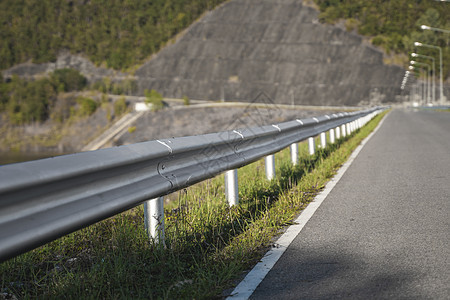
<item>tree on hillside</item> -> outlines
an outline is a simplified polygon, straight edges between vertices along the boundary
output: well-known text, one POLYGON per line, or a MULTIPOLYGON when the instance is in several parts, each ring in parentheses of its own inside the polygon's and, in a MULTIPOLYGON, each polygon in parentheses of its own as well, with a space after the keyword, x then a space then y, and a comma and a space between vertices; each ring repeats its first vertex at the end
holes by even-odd
POLYGON ((87 84, 87 79, 76 70, 68 68, 60 69, 54 71, 50 76, 51 80, 56 87, 62 89, 61 91, 67 92, 75 90, 82 90, 87 84))
MULTIPOLYGON (((59 92, 63 92, 79 90, 83 89, 86 85, 87 79, 77 71, 70 69, 61 69, 49 74, 49 77, 30 81, 22 79, 15 75, 10 79, 10 82, 6 83, 0 77, 0 111, 5 111, 13 124, 21 125, 36 122, 41 122, 47 120, 53 113, 60 122, 64 119, 66 113, 65 109, 67 105, 59 105, 54 112, 57 96, 59 92)), ((84 101, 83 106, 87 112, 92 112, 92 105, 84 101)))
MULTIPOLYGON (((450 14, 450 5, 444 5, 435 1, 389 0, 391 1, 379 0, 366 1, 364 0, 315 0, 321 11, 319 17, 323 22, 334 23, 341 19, 347 19, 346 25, 349 30, 356 28, 360 34, 371 37, 373 45, 382 47, 389 54, 403 54, 404 63, 407 65, 409 53, 415 50, 414 45, 415 40, 425 43, 442 47, 444 56, 447 61, 450 57, 450 51, 448 45, 448 38, 442 34, 427 30, 421 30, 420 25, 424 24, 432 27, 443 28, 450 28, 450 21, 448 17, 450 14)), ((433 55, 433 50, 425 49, 419 49, 424 54, 433 55)), ((444 64, 448 71, 449 66, 444 64)))
POLYGON ((170 38, 190 24, 206 10, 211 8, 226 0, 146 0, 142 1, 114 0, 108 1, 102 0, 80 1, 54 0, 29 0, 25 1, 9 0, 2 0, 0 4, 0 69, 5 69, 14 65, 30 59, 37 63, 54 61, 59 51, 63 49, 67 49, 74 53, 84 53, 97 65, 104 64, 114 69, 124 69, 142 62, 147 57, 159 50, 170 38))

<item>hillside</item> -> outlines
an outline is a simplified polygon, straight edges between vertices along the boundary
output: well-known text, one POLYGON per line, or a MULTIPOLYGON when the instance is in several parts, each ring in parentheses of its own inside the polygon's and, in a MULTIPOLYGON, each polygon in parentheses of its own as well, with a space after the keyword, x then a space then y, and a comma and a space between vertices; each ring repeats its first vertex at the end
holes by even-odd
POLYGON ((190 27, 186 34, 173 45, 169 46, 135 72, 139 80, 139 92, 150 87, 159 91, 165 96, 179 98, 186 94, 189 98, 198 99, 237 101, 251 101, 263 90, 275 103, 325 105, 354 105, 395 101, 395 96, 400 94, 400 85, 404 72, 403 68, 383 65, 383 52, 365 43, 362 37, 337 26, 319 24, 318 13, 315 9, 303 5, 301 1, 249 0, 235 0, 226 3, 209 13, 198 22, 190 27))
MULTIPOLYGON (((314 8, 313 1, 237 0, 181 0, 159 1, 113 1, 106 4, 101 0, 85 1, 15 1, 7 0, 0 2, 0 64, 4 78, 10 80, 15 73, 23 78, 41 79, 44 74, 51 74, 55 69, 72 68, 79 70, 90 82, 111 86, 122 80, 126 86, 137 84, 137 89, 127 88, 127 94, 143 95, 145 89, 155 89, 165 97, 231 101, 252 101, 260 92, 264 92, 276 103, 324 105, 363 105, 402 101, 400 86, 403 68, 384 65, 386 61, 404 64, 408 59, 407 53, 411 50, 413 40, 434 44, 445 45, 442 34, 423 32, 416 25, 422 23, 445 27, 449 21, 444 17, 448 9, 442 3, 393 1, 316 1, 321 12, 314 8), (175 43, 161 49, 166 43, 189 25, 175 43), (368 41, 385 48, 386 53, 368 43, 368 41), (194 20, 203 14, 201 19, 189 26, 194 20), (328 26, 320 22, 337 23, 328 26), (362 37, 356 32, 370 36, 362 37)), ((0 110, 8 109, 17 110, 12 106, 3 87, 0 91, 0 110)), ((101 92, 118 93, 125 89, 100 88, 101 92)), ((444 67, 448 65, 448 46, 444 51, 444 67)), ((52 111, 52 101, 48 101, 47 109, 52 111)), ((436 55, 423 49, 421 54, 436 55)))
MULTIPOLYGON (((226 0, 181 0, 131 1, 115 0, 111 1, 97 0, 86 1, 82 0, 2 0, 0 4, 0 71, 30 60, 36 63, 55 62, 61 50, 67 50, 74 54, 84 54, 97 66, 101 65, 117 70, 122 70, 137 66, 161 49, 171 38, 194 22, 200 16, 226 0)), ((343 19, 347 30, 357 29, 358 33, 370 37, 374 45, 382 46, 387 52, 408 55, 413 48, 412 42, 417 39, 443 47, 447 46, 445 36, 422 31, 418 25, 425 24, 435 27, 450 28, 450 6, 444 2, 400 0, 391 1, 339 0, 304 0, 310 5, 314 2, 320 10, 319 21, 335 24, 343 19)), ((302 5, 302 0, 278 2, 285 5, 293 4, 302 5)), ((261 8, 265 6, 265 1, 261 1, 261 8)))

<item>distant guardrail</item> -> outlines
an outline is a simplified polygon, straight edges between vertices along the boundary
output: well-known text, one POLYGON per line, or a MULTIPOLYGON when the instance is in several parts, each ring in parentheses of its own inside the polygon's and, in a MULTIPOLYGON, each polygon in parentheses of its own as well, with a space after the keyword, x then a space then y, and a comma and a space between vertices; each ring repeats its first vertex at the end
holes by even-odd
POLYGON ((274 159, 273 154, 287 147, 291 147, 292 161, 296 163, 297 143, 310 138, 310 154, 315 148, 312 137, 321 135, 322 147, 326 145, 325 132, 330 131, 330 141, 343 136, 360 127, 385 108, 374 108, 362 111, 335 114, 265 126, 202 135, 150 141, 124 146, 74 154, 34 161, 0 166, 0 261, 6 260, 67 234, 124 211, 140 204, 145 203, 146 225, 150 235, 157 240, 163 239, 164 229, 163 196, 225 172, 227 196, 230 205, 238 205, 236 169, 260 159, 266 156, 266 174, 269 179, 274 177, 274 159))
POLYGON ((439 105, 435 106, 419 106, 414 108, 416 108, 432 110, 446 110, 450 109, 450 105, 439 105))

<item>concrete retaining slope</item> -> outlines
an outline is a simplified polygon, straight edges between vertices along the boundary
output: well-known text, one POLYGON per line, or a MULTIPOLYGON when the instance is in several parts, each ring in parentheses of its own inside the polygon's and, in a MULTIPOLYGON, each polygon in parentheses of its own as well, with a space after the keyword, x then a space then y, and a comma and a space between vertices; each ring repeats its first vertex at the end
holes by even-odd
POLYGON ((153 59, 137 70, 135 75, 139 78, 139 93, 143 94, 143 89, 156 89, 166 97, 180 98, 184 95, 194 99, 237 101, 252 101, 262 90, 278 103, 289 103, 315 105, 355 105, 364 101, 376 100, 393 101, 395 95, 400 94, 400 85, 404 70, 399 67, 383 65, 381 52, 363 43, 361 37, 335 26, 320 24, 318 20, 318 12, 312 8, 304 6, 300 0, 233 0, 210 12, 198 22, 192 25, 182 37, 174 44, 165 48, 153 59))

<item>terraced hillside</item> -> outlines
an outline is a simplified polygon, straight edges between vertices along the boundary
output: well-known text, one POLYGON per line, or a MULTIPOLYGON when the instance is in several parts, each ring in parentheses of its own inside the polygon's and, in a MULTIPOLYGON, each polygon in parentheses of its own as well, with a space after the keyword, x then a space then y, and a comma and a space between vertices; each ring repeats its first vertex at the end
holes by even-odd
POLYGON ((226 3, 208 14, 188 29, 184 36, 175 43, 162 51, 154 58, 137 70, 135 75, 139 78, 139 94, 143 93, 144 89, 156 89, 167 97, 181 98, 185 95, 193 99, 236 101, 252 101, 262 90, 278 103, 288 103, 320 105, 354 105, 378 101, 391 102, 400 91, 399 87, 404 70, 399 67, 383 65, 383 53, 364 43, 361 37, 338 27, 319 23, 317 11, 297 0, 234 0, 226 3))

